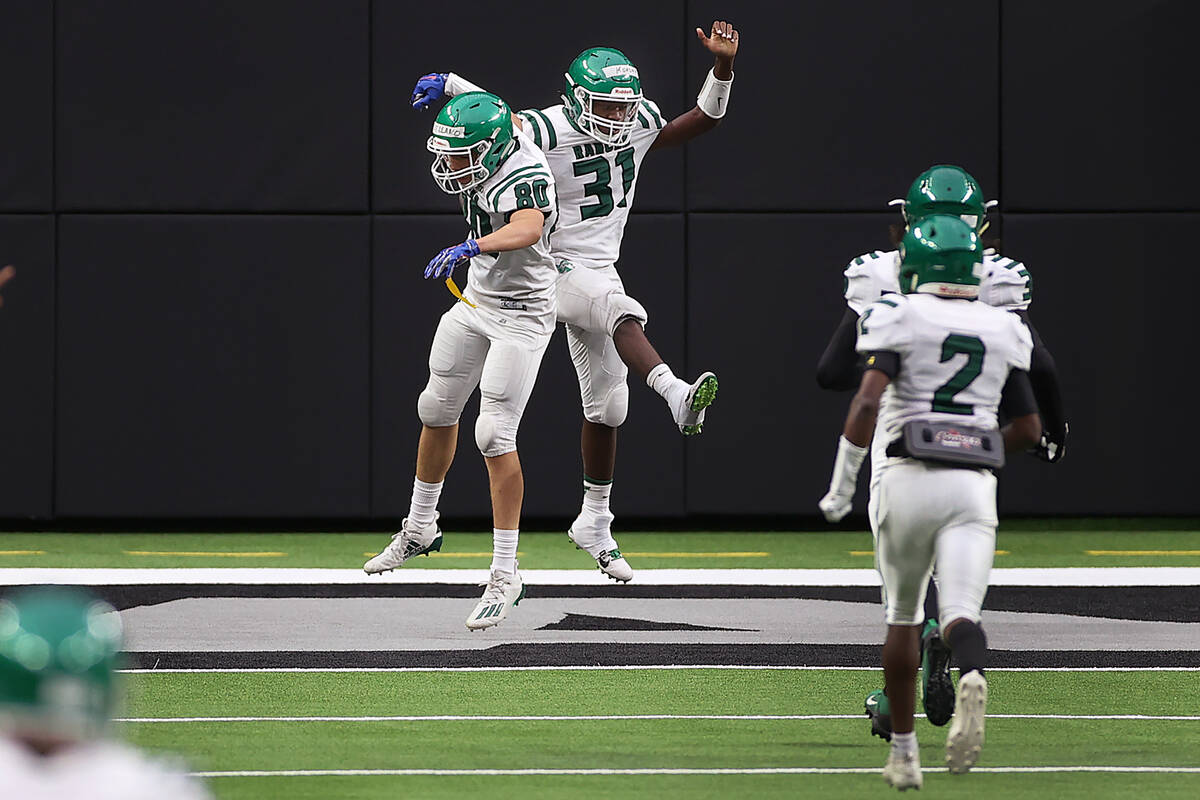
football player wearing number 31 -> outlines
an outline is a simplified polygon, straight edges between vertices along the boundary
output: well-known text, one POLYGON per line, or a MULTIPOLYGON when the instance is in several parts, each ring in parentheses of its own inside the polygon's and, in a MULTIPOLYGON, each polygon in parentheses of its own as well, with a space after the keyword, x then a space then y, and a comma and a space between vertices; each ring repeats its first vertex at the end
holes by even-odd
MULTIPOLYGON (((696 99, 696 106, 667 123, 655 103, 644 97, 639 71, 623 53, 611 47, 588 48, 568 65, 562 104, 515 113, 514 123, 528 133, 545 153, 557 187, 560 219, 549 240, 557 271, 558 321, 564 323, 580 386, 584 420, 581 435, 584 492, 581 510, 568 531, 571 541, 594 558, 601 572, 618 581, 630 581, 634 572, 622 556, 610 529, 613 519, 609 504, 615 466, 617 428, 625 421, 628 405, 627 368, 631 368, 663 397, 681 434, 698 434, 717 391, 716 375, 706 371, 690 384, 676 377, 645 336, 647 309, 626 293, 616 266, 643 159, 648 151, 682 144, 716 127, 727 110, 740 34, 731 23, 716 20, 709 34, 697 27, 696 38, 716 59, 696 99)), ((441 98, 479 89, 455 73, 432 73, 419 78, 412 97, 413 108, 424 108, 441 98)))

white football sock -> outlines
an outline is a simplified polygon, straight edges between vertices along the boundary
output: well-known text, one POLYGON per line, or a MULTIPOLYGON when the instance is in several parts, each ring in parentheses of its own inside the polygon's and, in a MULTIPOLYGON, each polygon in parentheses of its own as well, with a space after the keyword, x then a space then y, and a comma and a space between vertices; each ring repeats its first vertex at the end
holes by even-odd
POLYGON ((422 531, 429 527, 435 520, 437 505, 444 482, 427 483, 415 478, 410 508, 408 516, 409 530, 416 531, 422 531))
POLYGON ((905 733, 893 733, 891 744, 892 751, 901 757, 906 757, 917 752, 917 742, 915 731, 905 733))
POLYGON ((510 573, 515 573, 517 567, 516 558, 519 536, 519 530, 509 530, 493 528, 493 557, 490 569, 510 573))
POLYGON ((653 368, 649 373, 646 380, 648 386, 663 397, 674 415, 677 410, 681 409, 690 386, 675 376, 669 366, 665 362, 653 368))
POLYGON ((612 485, 612 480, 602 481, 589 478, 585 475, 583 481, 584 494, 581 510, 581 515, 590 518, 606 519, 610 517, 609 503, 612 485))

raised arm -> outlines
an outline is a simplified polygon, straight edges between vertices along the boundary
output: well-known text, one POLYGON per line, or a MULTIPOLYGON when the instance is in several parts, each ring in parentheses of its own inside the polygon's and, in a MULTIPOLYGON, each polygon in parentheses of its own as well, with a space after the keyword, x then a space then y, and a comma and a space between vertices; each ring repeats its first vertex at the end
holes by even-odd
POLYGON ((733 76, 733 65, 739 44, 739 34, 732 24, 725 21, 715 21, 712 25, 710 36, 706 36, 701 28, 696 29, 697 37, 714 56, 714 66, 708 74, 697 98, 697 106, 670 121, 661 131, 650 150, 682 144, 716 127, 726 113, 733 76))

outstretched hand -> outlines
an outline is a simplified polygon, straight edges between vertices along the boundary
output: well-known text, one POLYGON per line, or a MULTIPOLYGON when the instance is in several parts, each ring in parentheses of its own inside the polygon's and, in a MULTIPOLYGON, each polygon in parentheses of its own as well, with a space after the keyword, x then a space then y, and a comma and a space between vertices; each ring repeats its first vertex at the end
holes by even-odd
MULTIPOLYGON (((0 288, 15 276, 16 272, 15 268, 11 265, 7 265, 2 269, 0 269, 0 288)), ((3 299, 0 295, 0 305, 3 305, 3 299)))
POLYGON ((414 87, 410 101, 414 109, 425 109, 445 95, 445 83, 448 75, 444 73, 430 73, 419 78, 414 87))
POLYGON ((705 47, 720 61, 728 62, 730 67, 738 50, 739 40, 739 34, 733 24, 719 20, 712 23, 711 34, 706 36, 702 28, 696 28, 697 37, 705 47))

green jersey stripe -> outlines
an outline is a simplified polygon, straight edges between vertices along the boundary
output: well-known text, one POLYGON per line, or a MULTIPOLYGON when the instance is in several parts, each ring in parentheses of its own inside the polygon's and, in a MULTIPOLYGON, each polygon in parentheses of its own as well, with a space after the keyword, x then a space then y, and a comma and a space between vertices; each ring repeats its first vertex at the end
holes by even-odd
POLYGON ((662 118, 647 101, 643 100, 642 105, 655 121, 657 128, 661 129, 664 125, 662 118))
POLYGON ((650 125, 646 117, 639 111, 637 117, 641 124, 643 128, 649 129, 650 125))
POLYGON ((545 124, 547 132, 548 142, 546 149, 551 150, 557 146, 557 136, 553 125, 550 119, 543 111, 536 109, 532 109, 533 113, 537 115, 545 124))
POLYGON ((524 121, 531 131, 535 143, 540 149, 542 145, 542 138, 539 125, 534 117, 529 112, 519 112, 520 118, 524 121))
POLYGON ((517 183, 523 181, 530 181, 540 178, 546 179, 548 183, 552 180, 549 173, 543 170, 539 166, 527 167, 518 171, 512 175, 498 188, 489 194, 489 204, 495 208, 500 197, 508 188, 517 183))
POLYGON ((485 194, 489 204, 495 207, 495 200, 504 189, 513 182, 525 174, 541 169, 539 164, 525 166, 517 170, 505 178, 503 182, 497 188, 490 190, 485 194))

